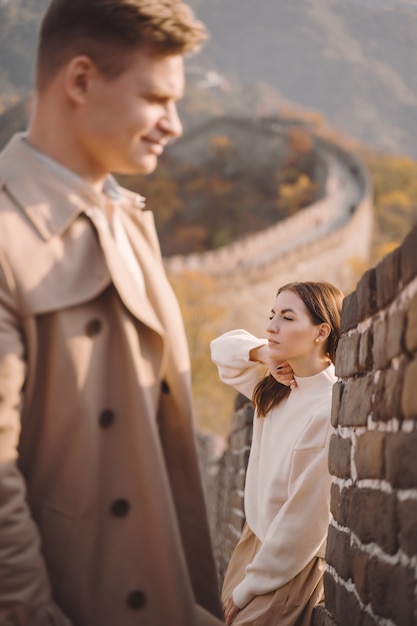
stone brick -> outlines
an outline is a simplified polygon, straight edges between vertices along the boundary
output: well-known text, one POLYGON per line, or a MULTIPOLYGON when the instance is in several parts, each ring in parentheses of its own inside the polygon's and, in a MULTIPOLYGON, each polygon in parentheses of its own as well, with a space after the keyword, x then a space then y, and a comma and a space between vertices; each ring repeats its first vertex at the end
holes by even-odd
POLYGON ((350 438, 343 438, 336 434, 331 435, 329 453, 329 470, 331 474, 344 479, 351 477, 351 464, 350 459, 352 444, 350 438))
POLYGON ((372 268, 365 272, 359 281, 356 288, 357 300, 357 311, 358 321, 361 321, 370 317, 377 311, 376 295, 377 291, 376 286, 376 272, 374 268, 372 268))
POLYGON ((416 461, 417 439, 417 431, 406 433, 408 432, 391 433, 387 434, 386 439, 385 456, 386 476, 394 488, 401 489, 407 489, 416 488, 417 484, 417 465, 416 461))
POLYGON ((362 621, 360 626, 376 626, 380 625, 381 621, 377 618, 375 620, 372 616, 367 613, 363 616, 362 621))
POLYGON ((387 324, 386 345, 386 353, 388 361, 389 361, 403 353, 403 343, 404 341, 406 318, 404 310, 397 310, 389 315, 387 324))
POLYGON ((358 357, 359 367, 360 371, 364 372, 373 368, 373 328, 371 327, 360 335, 359 352, 358 357))
POLYGON ((361 542, 365 544, 372 542, 378 544, 386 553, 393 554, 398 550, 398 544, 396 518, 396 502, 395 495, 368 488, 354 488, 351 497, 351 504, 348 516, 348 525, 357 536, 361 542))
POLYGON ((403 417, 406 419, 417 419, 417 356, 415 359, 406 365, 403 388, 402 389, 402 393, 401 404, 403 417))
POLYGON ((373 407, 373 419, 376 421, 388 421, 394 418, 402 419, 401 399, 403 390, 406 362, 399 365, 398 369, 390 368, 382 372, 376 388, 375 399, 373 407))
POLYGON ((374 389, 373 375, 370 374, 353 380, 349 380, 346 384, 342 398, 338 418, 338 423, 343 426, 366 426, 368 417, 371 412, 372 406, 372 396, 374 389))
POLYGON ((416 253, 417 247, 417 227, 415 227, 406 237, 402 243, 400 250, 401 252, 401 271, 402 283, 405 287, 417 274, 417 257, 416 253))
POLYGON ((339 626, 352 626, 360 625, 364 614, 360 606, 356 597, 353 593, 348 591, 345 587, 338 585, 336 589, 336 603, 337 609, 336 618, 339 626))
POLYGON ((359 479, 368 478, 378 478, 383 479, 385 470, 384 463, 384 453, 385 433, 376 431, 368 431, 357 438, 356 443, 354 459, 356 467, 357 473, 359 479))
POLYGON ((398 503, 398 513, 400 532, 400 543, 403 551, 410 556, 417 556, 417 500, 413 500, 409 499, 398 503))
POLYGON ((360 335, 356 332, 351 335, 345 335, 340 338, 338 348, 335 371, 337 376, 342 377, 347 377, 356 375, 359 371, 359 351, 360 335))
POLYGON ((319 604, 314 608, 313 613, 312 622, 312 626, 337 626, 337 622, 335 620, 327 610, 323 604, 319 604))
POLYGON ((340 487, 335 483, 331 484, 330 503, 330 511, 332 515, 336 522, 340 524, 340 494, 341 496, 340 487))
POLYGON ((343 488, 340 494, 339 509, 339 521, 340 525, 345 527, 349 526, 352 506, 352 500, 353 494, 356 488, 355 487, 343 488))
POLYGON ((341 319, 341 332, 342 334, 356 326, 360 320, 358 318, 358 310, 357 295, 355 291, 346 296, 343 301, 341 319))
POLYGON ((339 423, 339 415, 341 403, 345 387, 345 383, 338 381, 333 385, 332 396, 331 421, 332 425, 336 428, 339 423))
POLYGON ((370 558, 368 554, 357 547, 354 544, 351 549, 350 559, 352 574, 352 580, 362 602, 366 605, 369 601, 369 597, 367 577, 367 570, 370 558))
POLYGON ((350 535, 347 533, 339 530, 332 526, 329 526, 326 551, 326 560, 329 565, 333 566, 340 577, 347 581, 352 575, 350 560, 350 535))
POLYGON ((415 352, 417 349, 417 293, 411 301, 408 310, 408 314, 406 324, 405 347, 410 352, 415 352))
POLYGON ((330 614, 336 617, 337 615, 336 593, 338 585, 330 572, 326 570, 324 574, 324 588, 325 602, 326 608, 330 614))
POLYGON ((376 267, 376 305, 378 310, 384 309, 388 304, 392 302, 399 292, 401 284, 401 258, 400 249, 397 248, 381 260, 376 267))
POLYGON ((381 618, 390 619, 396 624, 400 626, 413 626, 413 615, 414 593, 415 582, 413 572, 404 568, 400 564, 392 565, 380 561, 375 558, 370 561, 368 568, 368 583, 370 602, 374 613, 381 618))
POLYGON ((387 319, 381 318, 375 320, 373 327, 373 361, 375 369, 383 369, 389 364, 390 360, 388 356, 386 348, 388 325, 387 319))

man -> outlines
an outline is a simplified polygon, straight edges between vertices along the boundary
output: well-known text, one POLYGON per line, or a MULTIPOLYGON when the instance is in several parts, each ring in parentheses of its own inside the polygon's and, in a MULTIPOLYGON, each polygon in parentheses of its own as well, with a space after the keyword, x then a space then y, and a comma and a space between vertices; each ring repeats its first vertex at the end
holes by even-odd
POLYGON ((13 138, 0 157, 0 625, 5 626, 185 626, 220 624, 217 586, 191 420, 188 353, 178 306, 164 273, 151 213, 144 210, 142 198, 119 187, 108 172, 152 172, 168 140, 182 134, 175 104, 184 91, 183 54, 195 49, 204 36, 204 29, 181 0, 52 0, 42 23, 37 60, 36 99, 28 133, 13 138))

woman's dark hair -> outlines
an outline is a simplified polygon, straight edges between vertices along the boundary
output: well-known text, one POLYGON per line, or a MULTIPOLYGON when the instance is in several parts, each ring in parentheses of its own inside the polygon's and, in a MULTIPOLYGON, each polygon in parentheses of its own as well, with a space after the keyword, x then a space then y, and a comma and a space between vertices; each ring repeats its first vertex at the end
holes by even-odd
MULTIPOLYGON (((277 295, 284 291, 291 291, 300 297, 307 309, 314 325, 326 323, 330 326, 330 333, 326 342, 326 353, 331 361, 335 363, 336 350, 340 334, 340 316, 343 298, 343 294, 338 288, 327 282, 310 282, 294 282, 283 286, 278 290, 277 295)), ((267 413, 289 395, 290 388, 276 381, 273 375, 269 374, 261 380, 255 388, 252 398, 253 403, 259 417, 265 417, 267 413)))

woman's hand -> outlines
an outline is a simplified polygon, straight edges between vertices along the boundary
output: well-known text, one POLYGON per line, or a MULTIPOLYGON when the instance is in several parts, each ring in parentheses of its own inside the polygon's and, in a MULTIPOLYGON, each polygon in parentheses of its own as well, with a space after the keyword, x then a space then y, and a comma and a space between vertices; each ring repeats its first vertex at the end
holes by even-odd
POLYGON ((294 376, 293 370, 287 361, 279 362, 278 363, 275 361, 269 365, 269 370, 272 376, 280 383, 293 389, 297 386, 294 376))
POLYGON ((232 595, 231 595, 223 606, 223 608, 225 619, 226 626, 230 626, 233 622, 238 613, 241 609, 234 603, 232 595))
POLYGON ((251 350, 249 357, 251 361, 260 362, 267 366, 271 375, 280 383, 293 389, 297 386, 292 368, 287 361, 278 361, 272 358, 271 357, 269 348, 267 345, 263 345, 251 350))

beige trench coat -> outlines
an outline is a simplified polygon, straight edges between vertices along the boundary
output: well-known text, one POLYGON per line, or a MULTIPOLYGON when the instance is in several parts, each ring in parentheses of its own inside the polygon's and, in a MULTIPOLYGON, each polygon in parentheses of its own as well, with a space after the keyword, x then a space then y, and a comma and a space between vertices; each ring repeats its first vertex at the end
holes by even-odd
POLYGON ((53 176, 16 135, 0 157, 0 625, 48 626, 189 626, 221 623, 195 607, 194 599, 212 613, 219 613, 216 579, 195 446, 190 405, 189 360, 179 307, 165 276, 151 212, 142 210, 134 193, 125 192, 122 220, 144 274, 148 298, 139 293, 109 235, 87 215, 85 201, 53 176))

